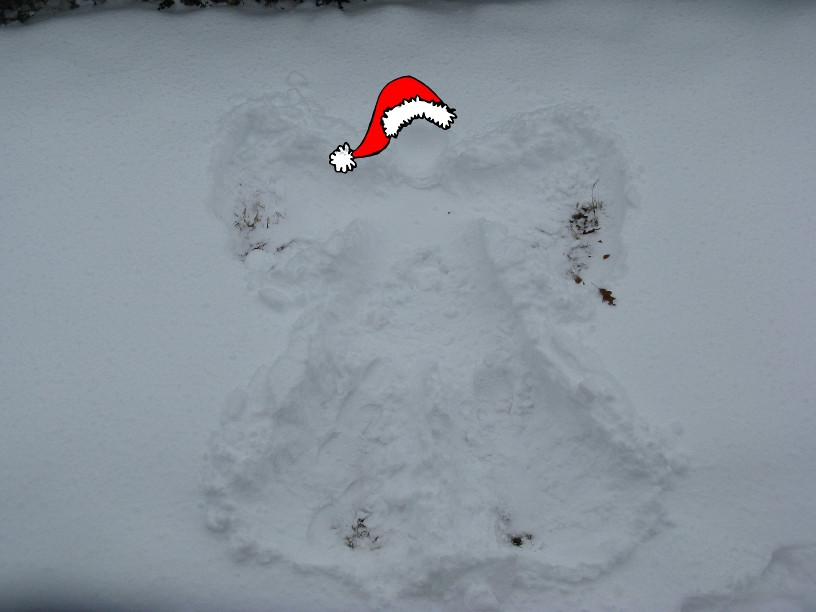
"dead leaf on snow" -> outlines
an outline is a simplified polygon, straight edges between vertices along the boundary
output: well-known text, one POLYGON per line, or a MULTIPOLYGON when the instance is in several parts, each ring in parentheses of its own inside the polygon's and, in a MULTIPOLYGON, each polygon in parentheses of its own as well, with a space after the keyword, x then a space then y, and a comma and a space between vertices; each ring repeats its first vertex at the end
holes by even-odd
POLYGON ((613 306, 615 305, 615 299, 612 295, 610 290, 604 288, 598 287, 599 292, 602 297, 602 301, 607 303, 613 306))

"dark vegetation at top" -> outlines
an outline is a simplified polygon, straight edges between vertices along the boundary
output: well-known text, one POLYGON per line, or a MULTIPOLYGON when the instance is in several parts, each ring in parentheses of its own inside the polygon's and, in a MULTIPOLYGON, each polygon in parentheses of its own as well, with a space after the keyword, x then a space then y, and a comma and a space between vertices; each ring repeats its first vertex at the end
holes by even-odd
MULTIPOLYGON (((81 6, 96 6, 105 2, 105 0, 0 0, 0 25, 5 25, 13 22, 24 23, 41 11, 51 13, 79 8, 81 6)), ((157 10, 164 10, 178 4, 189 7, 197 7, 202 8, 215 5, 239 6, 244 4, 244 0, 143 0, 157 6, 157 10)), ((257 4, 267 7, 290 8, 303 3, 305 0, 254 0, 257 4)), ((348 3, 352 0, 314 0, 315 6, 334 6, 343 11, 343 5, 348 3)))

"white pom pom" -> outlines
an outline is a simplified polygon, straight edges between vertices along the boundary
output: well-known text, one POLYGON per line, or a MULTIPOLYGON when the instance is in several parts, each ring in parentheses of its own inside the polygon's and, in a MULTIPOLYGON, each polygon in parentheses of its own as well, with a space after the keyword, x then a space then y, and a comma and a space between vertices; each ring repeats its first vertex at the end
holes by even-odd
POLYGON ((353 157, 352 151, 348 143, 344 143, 343 145, 339 146, 330 154, 330 162, 334 167, 335 171, 345 173, 353 170, 357 164, 353 157))

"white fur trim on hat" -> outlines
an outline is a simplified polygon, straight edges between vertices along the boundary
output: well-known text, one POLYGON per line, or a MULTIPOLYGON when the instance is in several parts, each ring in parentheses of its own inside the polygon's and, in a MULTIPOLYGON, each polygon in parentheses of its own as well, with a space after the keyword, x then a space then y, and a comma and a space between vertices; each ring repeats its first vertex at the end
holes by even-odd
POLYGON ((444 129, 450 128, 456 116, 453 109, 441 102, 437 103, 424 100, 418 96, 406 101, 384 112, 381 122, 385 133, 389 138, 396 137, 401 129, 409 124, 416 118, 424 118, 444 129))
POLYGON ((353 156, 349 143, 345 143, 342 145, 337 147, 330 155, 330 162, 334 167, 335 171, 345 173, 353 170, 357 164, 353 156))

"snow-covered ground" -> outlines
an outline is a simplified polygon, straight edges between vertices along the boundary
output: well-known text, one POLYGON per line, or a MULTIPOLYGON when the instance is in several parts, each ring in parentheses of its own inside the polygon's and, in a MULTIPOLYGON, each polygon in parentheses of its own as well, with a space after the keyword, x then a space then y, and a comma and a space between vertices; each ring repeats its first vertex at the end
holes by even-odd
POLYGON ((613 2, 446 3, 384 2, 288 12, 251 8, 158 13, 146 6, 72 14, 0 31, 0 120, 3 127, 0 202, 0 608, 29 603, 142 609, 733 610, 816 610, 816 327, 813 253, 808 239, 816 230, 816 36, 816 8, 807 3, 613 2), (334 173, 327 156, 339 144, 360 142, 381 86, 401 74, 421 78, 457 111, 449 131, 416 120, 377 157, 361 159, 352 174, 334 173))

